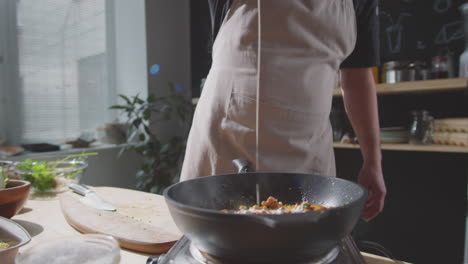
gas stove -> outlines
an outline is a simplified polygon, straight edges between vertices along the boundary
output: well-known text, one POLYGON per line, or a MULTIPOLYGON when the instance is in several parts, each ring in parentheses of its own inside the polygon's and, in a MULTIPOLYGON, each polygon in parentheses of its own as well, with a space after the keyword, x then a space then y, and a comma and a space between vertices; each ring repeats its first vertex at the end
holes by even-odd
MULTIPOLYGON (((228 263, 218 259, 216 259, 198 250, 190 241, 187 237, 183 236, 169 251, 167 254, 156 257, 149 258, 147 264, 239 264, 241 263, 228 263)), ((296 264, 364 264, 366 263, 358 248, 350 236, 341 241, 341 243, 327 254, 319 258, 304 262, 298 263, 296 264)), ((247 263, 243 261, 241 264, 247 263)), ((293 262, 288 264, 294 264, 293 262)))

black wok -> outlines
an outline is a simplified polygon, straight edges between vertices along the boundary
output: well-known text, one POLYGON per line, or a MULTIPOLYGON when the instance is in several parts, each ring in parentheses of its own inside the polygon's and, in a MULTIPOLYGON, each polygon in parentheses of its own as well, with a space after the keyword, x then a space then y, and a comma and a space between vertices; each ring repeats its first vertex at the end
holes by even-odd
POLYGON ((338 244, 341 239, 350 234, 360 216, 367 197, 367 192, 360 185, 341 179, 314 175, 283 173, 248 173, 241 173, 207 177, 181 182, 168 187, 164 193, 170 212, 177 226, 194 244, 198 249, 215 257, 235 263, 274 263, 278 262, 289 263, 313 259, 327 253, 338 244), (270 194, 284 203, 299 203, 304 200, 331 208, 323 211, 284 215, 243 215, 221 212, 222 209, 236 209, 241 205, 252 205, 256 203, 256 183, 260 188, 260 199, 265 200, 270 194))

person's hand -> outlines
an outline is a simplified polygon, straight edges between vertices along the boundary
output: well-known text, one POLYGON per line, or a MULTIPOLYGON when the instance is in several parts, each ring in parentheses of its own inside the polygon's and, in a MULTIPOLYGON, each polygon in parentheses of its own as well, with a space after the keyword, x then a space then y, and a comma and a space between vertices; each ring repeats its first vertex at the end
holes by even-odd
POLYGON ((362 219, 366 221, 370 221, 375 217, 383 210, 384 206, 384 202, 386 194, 386 188, 385 183, 383 177, 382 169, 380 164, 364 164, 362 168, 358 177, 358 181, 362 186, 368 190, 368 198, 364 207, 362 215, 362 219))

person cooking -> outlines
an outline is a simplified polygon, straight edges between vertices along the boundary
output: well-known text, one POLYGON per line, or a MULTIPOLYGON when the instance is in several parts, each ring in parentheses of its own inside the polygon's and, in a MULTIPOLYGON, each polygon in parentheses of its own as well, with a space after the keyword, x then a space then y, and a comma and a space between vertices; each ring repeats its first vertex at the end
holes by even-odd
POLYGON ((381 155, 375 82, 370 68, 380 63, 379 48, 378 0, 209 0, 214 36, 212 55, 213 62, 196 109, 181 174, 181 181, 199 177, 236 172, 230 161, 239 158, 245 158, 252 162, 255 169, 262 172, 286 172, 336 176, 332 140, 332 130, 329 119, 333 93, 338 81, 338 72, 341 72, 342 91, 346 110, 359 141, 364 162, 357 181, 369 191, 369 197, 362 216, 366 221, 378 215, 383 209, 386 190, 381 167, 381 155))

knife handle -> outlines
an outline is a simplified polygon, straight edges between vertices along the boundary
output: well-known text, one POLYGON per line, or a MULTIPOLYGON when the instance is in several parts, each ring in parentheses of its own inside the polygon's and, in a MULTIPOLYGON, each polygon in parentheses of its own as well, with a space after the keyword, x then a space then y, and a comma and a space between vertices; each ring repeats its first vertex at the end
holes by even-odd
POLYGON ((83 196, 84 196, 88 193, 92 191, 91 190, 85 186, 81 184, 80 184, 73 183, 69 185, 69 188, 75 192, 83 196))

